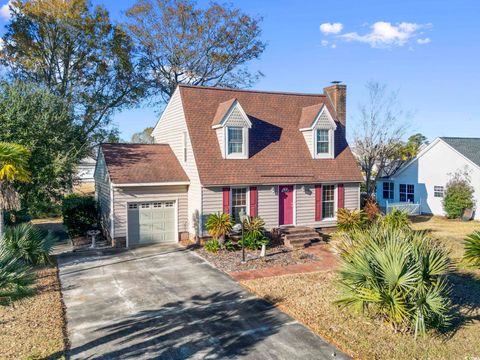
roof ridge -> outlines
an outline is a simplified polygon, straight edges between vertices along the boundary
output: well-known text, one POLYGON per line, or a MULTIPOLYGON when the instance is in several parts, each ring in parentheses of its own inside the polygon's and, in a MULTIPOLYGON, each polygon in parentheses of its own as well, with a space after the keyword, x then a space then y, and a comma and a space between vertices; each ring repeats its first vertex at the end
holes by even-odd
POLYGON ((463 139, 467 140, 465 139, 474 140, 480 140, 480 137, 463 137, 447 136, 443 136, 439 138, 444 139, 463 139))
POLYGON ((169 144, 167 143, 156 143, 152 144, 142 143, 134 143, 120 142, 116 143, 110 142, 105 142, 107 143, 102 143, 100 144, 101 146, 106 145, 120 145, 139 146, 169 146, 169 144))
POLYGON ((214 90, 224 91, 241 92, 245 92, 265 94, 283 95, 302 96, 322 97, 326 97, 326 95, 322 93, 317 94, 313 93, 303 93, 297 92, 277 91, 263 90, 245 89, 231 88, 221 87, 214 87, 194 85, 182 84, 178 84, 178 87, 191 88, 199 89, 214 90))

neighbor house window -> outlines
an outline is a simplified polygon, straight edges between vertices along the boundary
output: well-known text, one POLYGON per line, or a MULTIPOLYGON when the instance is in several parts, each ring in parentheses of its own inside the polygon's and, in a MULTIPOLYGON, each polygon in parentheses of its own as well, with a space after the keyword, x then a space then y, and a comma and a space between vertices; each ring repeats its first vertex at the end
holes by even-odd
POLYGON ((401 203, 402 202, 414 202, 414 185, 410 184, 400 184, 399 186, 399 190, 400 194, 399 194, 401 203))
POLYGON ((443 198, 444 196, 444 187, 442 186, 434 186, 434 197, 443 198))
POLYGON ((323 186, 322 187, 322 217, 323 219, 330 218, 334 218, 335 214, 335 186, 333 185, 325 185, 323 186))
POLYGON ((237 127, 228 127, 227 129, 228 149, 228 153, 229 155, 234 154, 242 154, 244 153, 243 148, 243 128, 237 127))
POLYGON ((317 155, 326 155, 330 154, 330 143, 329 138, 330 138, 329 134, 329 130, 325 129, 317 129, 316 132, 316 149, 317 155))
POLYGON ((383 185, 383 199, 394 199, 394 183, 392 182, 384 182, 383 185))
POLYGON ((231 202, 232 216, 235 222, 240 222, 240 217, 239 215, 242 208, 244 212, 247 213, 247 189, 245 188, 232 188, 231 191, 231 202))

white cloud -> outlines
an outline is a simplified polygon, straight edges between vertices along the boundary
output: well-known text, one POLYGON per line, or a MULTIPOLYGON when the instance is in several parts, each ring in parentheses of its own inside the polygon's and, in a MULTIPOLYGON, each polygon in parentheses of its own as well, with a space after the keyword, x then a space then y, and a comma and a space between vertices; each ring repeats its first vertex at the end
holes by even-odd
MULTIPOLYGON (((403 46, 420 35, 419 30, 430 26, 430 24, 425 24, 427 25, 405 22, 394 24, 389 22, 379 21, 370 26, 371 31, 362 35, 356 32, 351 32, 340 35, 338 36, 347 41, 355 41, 367 43, 372 47, 377 48, 399 46, 403 46)), ((428 43, 431 39, 426 38, 428 43)))
POLYGON ((328 46, 329 45, 329 41, 327 40, 321 40, 321 45, 324 46, 328 46))
POLYGON ((417 39, 417 43, 421 45, 427 44, 431 42, 431 39, 427 37, 427 38, 422 39, 422 38, 417 39))
POLYGON ((12 0, 9 0, 7 4, 2 5, 0 8, 0 17, 6 20, 9 20, 11 16, 10 6, 12 5, 12 0))
POLYGON ((336 44, 332 44, 331 47, 333 49, 334 49, 338 46, 336 44))
POLYGON ((343 24, 341 23, 324 23, 320 25, 320 30, 323 34, 327 35, 332 34, 338 34, 341 32, 343 28, 343 24))

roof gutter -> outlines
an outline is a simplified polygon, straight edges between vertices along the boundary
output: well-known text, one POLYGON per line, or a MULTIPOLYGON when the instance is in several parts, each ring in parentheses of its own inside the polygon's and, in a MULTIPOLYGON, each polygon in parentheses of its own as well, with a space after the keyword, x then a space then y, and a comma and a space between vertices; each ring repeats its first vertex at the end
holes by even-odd
POLYGON ((112 183, 112 187, 140 187, 159 186, 163 186, 188 185, 191 183, 188 181, 179 181, 177 182, 162 182, 142 183, 112 183))

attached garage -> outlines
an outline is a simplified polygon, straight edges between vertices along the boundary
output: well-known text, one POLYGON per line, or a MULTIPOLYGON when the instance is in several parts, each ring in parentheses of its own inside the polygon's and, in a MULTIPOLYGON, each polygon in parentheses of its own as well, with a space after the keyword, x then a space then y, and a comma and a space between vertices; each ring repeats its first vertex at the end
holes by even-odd
POLYGON ((127 240, 128 246, 140 244, 159 243, 173 243, 177 241, 176 231, 177 227, 176 212, 176 201, 158 201, 156 202, 142 202, 128 203, 127 221, 128 235, 127 240))
POLYGON ((181 238, 188 237, 188 196, 189 180, 170 147, 163 144, 103 144, 100 148, 95 176, 97 200, 100 208, 102 223, 105 235, 112 240, 112 245, 118 247, 126 247, 149 244, 177 243, 181 238))

